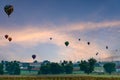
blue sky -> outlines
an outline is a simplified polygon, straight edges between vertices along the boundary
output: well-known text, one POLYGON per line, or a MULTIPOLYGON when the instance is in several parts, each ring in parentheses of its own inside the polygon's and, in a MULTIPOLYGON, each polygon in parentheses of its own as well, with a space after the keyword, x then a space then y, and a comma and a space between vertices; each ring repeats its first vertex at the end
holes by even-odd
POLYGON ((119 44, 120 38, 120 9, 119 0, 28 0, 1 0, 0 3, 0 51, 1 57, 0 55, 0 60, 17 60, 26 62, 27 61, 31 62, 33 61, 31 57, 32 54, 36 54, 37 56, 36 60, 41 61, 46 60, 55 61, 66 60, 70 60, 75 61, 83 59, 87 59, 91 57, 104 59, 111 56, 119 55, 120 51, 120 42, 119 44), (4 6, 8 4, 10 4, 14 6, 14 12, 11 14, 9 18, 8 17, 4 11, 4 6), (5 34, 9 34, 13 39, 10 43, 4 37, 5 34), (65 41, 69 41, 70 44, 67 48, 64 44, 65 41), (106 45, 110 47, 108 50, 105 49, 106 45), (89 40, 91 43, 88 47, 87 43, 89 40), (98 56, 94 55, 98 52, 100 52, 98 56), (49 39, 50 37, 54 38, 50 41, 49 39), (80 37, 81 41, 77 41, 80 37), (117 48, 117 52, 115 51, 117 48))

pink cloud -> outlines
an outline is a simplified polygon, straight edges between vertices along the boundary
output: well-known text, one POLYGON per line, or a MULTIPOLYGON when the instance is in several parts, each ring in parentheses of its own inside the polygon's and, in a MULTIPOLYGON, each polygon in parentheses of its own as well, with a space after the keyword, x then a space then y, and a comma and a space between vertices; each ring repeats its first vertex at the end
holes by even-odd
POLYGON ((104 21, 102 22, 86 22, 74 23, 65 25, 63 28, 60 29, 63 31, 83 31, 95 29, 109 27, 116 27, 120 26, 120 21, 104 21), (65 30, 65 28, 66 28, 66 29, 65 30))
MULTIPOLYGON (((106 21, 107 22, 94 23, 96 22, 78 23, 71 24, 55 27, 55 25, 43 26, 25 26, 25 28, 19 29, 14 29, 8 30, 4 29, 0 29, 1 36, 5 35, 7 31, 7 34, 10 34, 11 37, 12 35, 13 41, 11 42, 22 46, 23 47, 31 47, 31 48, 39 44, 44 43, 50 43, 54 44, 59 47, 59 49, 57 53, 58 54, 60 55, 59 59, 64 59, 71 60, 75 61, 73 60, 87 59, 91 57, 100 58, 104 58, 110 56, 107 51, 103 50, 100 50, 100 46, 96 43, 91 43, 93 44, 89 46, 85 43, 88 41, 77 41, 75 37, 70 35, 69 33, 73 31, 79 31, 77 30, 83 31, 95 29, 97 28, 112 27, 120 26, 120 21, 110 21, 112 22, 106 21), (67 48, 64 44, 64 43, 67 39, 70 43, 70 44, 67 48), (100 52, 99 57, 98 57, 94 54, 99 51, 100 52), (48 39, 51 37, 53 37, 53 40, 51 41, 48 39), (51 27, 52 26, 54 27, 51 27)), ((10 42, 6 42, 5 39, 1 39, 0 44, 7 46, 9 43, 10 42)), ((7 52, 9 54, 13 54, 8 52, 7 52)), ((25 59, 29 61, 31 60, 27 59, 25 59)), ((11 55, 14 56, 18 56, 16 55, 11 55)), ((15 54, 17 53, 12 52, 15 54)))

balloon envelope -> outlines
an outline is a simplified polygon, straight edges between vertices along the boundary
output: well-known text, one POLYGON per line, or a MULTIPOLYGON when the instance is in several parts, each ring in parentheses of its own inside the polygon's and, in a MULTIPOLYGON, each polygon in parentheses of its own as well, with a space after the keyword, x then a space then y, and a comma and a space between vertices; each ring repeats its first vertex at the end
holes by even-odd
POLYGON ((97 51, 96 55, 100 54, 98 53, 97 51))
POLYGON ((35 59, 36 57, 36 55, 32 55, 32 58, 35 59))
POLYGON ((12 41, 12 38, 10 37, 7 39, 10 41, 12 41))
POLYGON ((12 13, 14 9, 12 5, 6 5, 4 8, 4 10, 8 16, 12 13))
POLYGON ((106 46, 106 49, 108 49, 108 46, 106 46))
POLYGON ((90 45, 90 42, 87 42, 88 45, 90 45))
POLYGON ((51 40, 52 40, 51 36, 50 39, 51 40))
POLYGON ((69 44, 68 40, 67 42, 66 40, 65 45, 68 46, 69 44))
POLYGON ((8 37, 8 35, 3 36, 7 39, 8 37))

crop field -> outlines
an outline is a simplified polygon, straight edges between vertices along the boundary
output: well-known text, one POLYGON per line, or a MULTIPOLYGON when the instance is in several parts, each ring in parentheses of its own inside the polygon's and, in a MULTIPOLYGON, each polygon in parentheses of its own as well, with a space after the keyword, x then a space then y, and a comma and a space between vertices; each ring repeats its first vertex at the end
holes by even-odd
POLYGON ((70 75, 66 74, 52 75, 37 75, 37 71, 30 71, 32 72, 26 71, 21 71, 21 75, 19 76, 2 76, 1 75, 0 80, 120 80, 120 74, 111 74, 113 75, 105 74, 100 74, 100 75, 95 73, 87 75, 88 74, 84 74, 83 72, 80 71, 79 73, 78 71, 73 73, 74 74, 68 74, 70 75))
POLYGON ((92 75, 46 75, 32 76, 15 76, 3 75, 5 76, 0 76, 0 80, 120 80, 120 76, 109 75, 103 76, 104 75, 99 76, 98 74, 98 76, 92 75))
POLYGON ((30 72, 25 70, 21 70, 21 75, 37 75, 38 71, 30 71, 30 72))

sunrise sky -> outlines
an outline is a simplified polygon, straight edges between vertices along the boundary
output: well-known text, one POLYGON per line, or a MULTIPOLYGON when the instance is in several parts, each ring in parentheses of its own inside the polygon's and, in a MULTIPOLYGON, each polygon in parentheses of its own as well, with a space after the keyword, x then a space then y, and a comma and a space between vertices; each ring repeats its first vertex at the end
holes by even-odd
MULTIPOLYGON (((37 55, 36 60, 40 61, 47 60, 54 61, 54 62, 62 60, 70 60, 75 61, 83 59, 87 59, 93 57, 100 60, 103 60, 108 57, 115 56, 120 56, 120 0, 0 0, 0 60, 15 60, 27 62, 32 62, 33 60, 31 56, 32 54, 36 54, 37 55), (4 6, 8 4, 10 4, 14 6, 14 12, 8 17, 4 11, 4 6), (5 33, 6 34, 7 34, 13 38, 14 39, 10 42, 4 38, 5 33), (69 41, 70 43, 68 47, 66 47, 64 43, 65 41, 69 41), (87 45, 88 40, 90 43, 90 45, 87 45), (48 38, 52 37, 53 39, 51 40, 48 38), (96 56, 97 51, 99 54, 96 56), (106 49, 106 46, 108 46, 108 49, 106 49), (81 39, 80 41, 77 39, 81 39)), ((116 58, 119 59, 120 61, 120 58, 116 58)))

